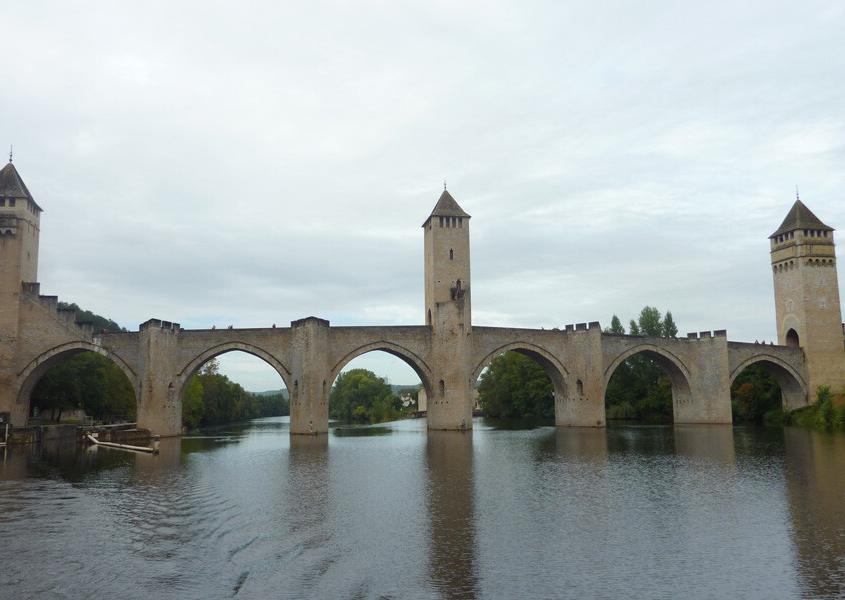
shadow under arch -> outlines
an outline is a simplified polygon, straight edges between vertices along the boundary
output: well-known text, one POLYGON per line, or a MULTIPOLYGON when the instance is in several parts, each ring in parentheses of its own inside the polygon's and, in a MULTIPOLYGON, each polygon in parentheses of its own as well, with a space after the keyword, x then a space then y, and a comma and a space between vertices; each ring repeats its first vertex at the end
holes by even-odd
POLYGON ((189 361, 176 375, 178 382, 178 398, 182 399, 186 385, 191 378, 207 361, 229 352, 240 351, 259 358, 271 366, 279 375, 286 387, 291 393, 294 388, 291 384, 292 376, 290 370, 274 356, 262 348, 243 342, 229 341, 207 349, 189 361))
MULTIPOLYGON (((418 376, 428 397, 433 398, 433 391, 431 370, 425 360, 410 350, 391 342, 381 340, 363 345, 349 352, 340 359, 331 369, 329 376, 332 385, 345 367, 354 359, 370 352, 382 351, 398 358, 407 364, 418 376)), ((327 400, 331 385, 324 389, 325 400, 327 400)))
POLYGON ((24 408, 27 415, 29 414, 31 395, 37 383, 46 372, 73 356, 86 352, 93 352, 106 358, 118 366, 127 378, 131 385, 137 406, 140 396, 140 382, 135 372, 124 359, 115 353, 99 345, 85 341, 74 341, 57 346, 44 352, 34 359, 17 374, 17 379, 20 383, 17 394, 16 401, 19 408, 24 408))
POLYGON ((605 370, 604 379, 605 395, 611 378, 622 363, 637 355, 642 355, 650 359, 667 374, 671 383, 673 411, 674 420, 678 420, 679 408, 690 405, 692 399, 690 383, 690 375, 689 371, 680 358, 668 351, 653 344, 643 343, 632 347, 620 354, 605 370))
MULTIPOLYGON (((495 358, 507 352, 516 352, 533 360, 541 366, 551 381, 553 387, 556 421, 560 419, 559 408, 567 398, 568 385, 570 377, 567 369, 551 352, 535 344, 528 342, 516 341, 500 346, 486 355, 476 366, 471 375, 470 386, 474 387, 483 370, 490 365, 495 358)), ((583 384, 579 381, 575 387, 580 388, 583 384)), ((580 391, 576 389, 576 393, 580 391)))
POLYGON ((775 379, 780 387, 782 404, 784 409, 792 410, 806 406, 808 402, 808 393, 807 386, 800 374, 790 365, 776 356, 761 354, 748 359, 736 367, 730 376, 730 382, 731 388, 738 376, 747 368, 756 364, 761 366, 765 372, 775 379))

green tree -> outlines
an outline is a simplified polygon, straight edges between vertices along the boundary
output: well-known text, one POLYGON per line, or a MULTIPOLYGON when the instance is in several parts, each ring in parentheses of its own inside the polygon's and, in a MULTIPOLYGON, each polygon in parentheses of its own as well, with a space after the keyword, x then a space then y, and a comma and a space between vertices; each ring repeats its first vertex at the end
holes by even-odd
POLYGON ((544 419, 554 418, 554 397, 552 383, 543 368, 534 360, 516 352, 506 352, 493 360, 488 368, 481 376, 478 388, 479 402, 485 414, 490 417, 502 417, 509 418, 530 417, 544 419))
POLYGON ((739 374, 734 381, 731 388, 732 410, 734 420, 742 422, 763 422, 768 416, 780 411, 782 405, 780 388, 775 379, 765 371, 762 365, 756 364, 748 367, 739 374))
MULTIPOLYGON (((608 419, 638 419, 652 421, 663 421, 672 419, 672 400, 671 381, 667 374, 647 355, 641 354, 632 357, 622 363, 613 374, 607 386, 605 399, 608 419)), ((663 318, 658 308, 646 306, 641 311, 637 320, 630 320, 630 335, 676 337, 677 327, 670 311, 663 318)))
POLYGON ((254 394, 246 391, 238 384, 219 372, 219 364, 215 359, 211 359, 194 375, 190 378, 183 391, 182 404, 182 423, 189 428, 205 427, 244 421, 261 417, 289 415, 289 403, 286 395, 282 392, 271 394, 254 394))
POLYGON ((99 420, 134 420, 136 415, 136 402, 134 390, 122 370, 107 358, 92 352, 84 352, 71 357, 48 371, 37 383, 31 395, 31 407, 38 410, 42 417, 47 410, 57 420, 61 420, 64 410, 81 409, 89 416, 99 420))
POLYGON ((397 419, 402 413, 401 400, 394 394, 390 385, 383 379, 366 369, 352 369, 340 374, 332 388, 329 399, 329 411, 330 417, 348 422, 381 422, 397 419))
POLYGON ((607 331, 614 334, 624 334, 625 330, 618 316, 614 314, 611 320, 611 324, 607 331))
POLYGON ((664 337, 671 338, 676 338, 678 333, 678 329, 673 319, 671 311, 667 311, 664 318, 662 328, 664 337))
POLYGON ((192 429, 200 426, 202 422, 204 410, 203 397, 203 386, 200 377, 196 375, 190 378, 183 393, 182 404, 182 423, 192 429))
POLYGON ((660 311, 654 307, 646 306, 641 310, 638 321, 639 329, 642 335, 652 337, 659 337, 663 336, 663 323, 660 311))

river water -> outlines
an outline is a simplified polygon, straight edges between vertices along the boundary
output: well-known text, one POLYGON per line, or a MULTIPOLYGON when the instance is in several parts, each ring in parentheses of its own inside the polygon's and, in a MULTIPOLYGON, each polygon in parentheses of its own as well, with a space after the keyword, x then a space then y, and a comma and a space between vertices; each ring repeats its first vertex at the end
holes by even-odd
POLYGON ((201 437, 163 440, 159 457, 102 449, 71 451, 47 447, 9 450, 0 462, 0 598, 680 598, 760 598, 841 597, 845 592, 845 437, 795 429, 758 429, 723 426, 612 427, 605 429, 497 429, 478 419, 473 433, 425 432, 425 420, 403 421, 376 427, 334 429, 329 436, 289 438, 287 418, 261 420, 201 437))

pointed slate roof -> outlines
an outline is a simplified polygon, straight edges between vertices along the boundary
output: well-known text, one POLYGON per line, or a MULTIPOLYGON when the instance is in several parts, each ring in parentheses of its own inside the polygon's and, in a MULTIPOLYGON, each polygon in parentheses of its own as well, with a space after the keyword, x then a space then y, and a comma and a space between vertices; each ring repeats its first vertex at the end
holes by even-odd
POLYGON ((8 198, 25 199, 33 202, 40 209, 22 180, 12 162, 8 162, 0 171, 0 197, 8 198))
POLYGON ((808 229, 832 231, 835 230, 821 222, 800 199, 797 199, 784 220, 780 226, 770 237, 770 239, 790 231, 801 229, 808 229))
POLYGON ((448 191, 444 189, 429 217, 430 218, 434 216, 449 216, 470 218, 470 215, 465 212, 458 204, 448 191))

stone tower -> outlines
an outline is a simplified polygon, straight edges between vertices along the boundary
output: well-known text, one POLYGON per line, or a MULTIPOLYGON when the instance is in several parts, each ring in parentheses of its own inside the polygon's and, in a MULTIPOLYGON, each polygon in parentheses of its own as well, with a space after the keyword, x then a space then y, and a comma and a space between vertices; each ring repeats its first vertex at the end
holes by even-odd
POLYGON ((771 260, 773 272, 778 340, 779 344, 802 347, 807 363, 809 401, 814 402, 817 387, 828 384, 834 391, 841 391, 845 382, 845 340, 842 323, 836 265, 833 229, 822 222, 798 198, 781 225, 770 237, 771 260))
POLYGON ((19 319, 19 307, 23 284, 37 282, 40 221, 41 209, 32 197, 11 161, 0 170, 0 337, 17 338, 19 319))
POLYGON ((470 217, 444 188, 432 212, 423 224, 424 235, 425 291, 425 322, 431 327, 432 337, 434 389, 428 399, 428 426, 432 429, 458 429, 471 428, 472 416, 470 366, 467 362, 471 340, 471 298, 469 224, 470 217))

